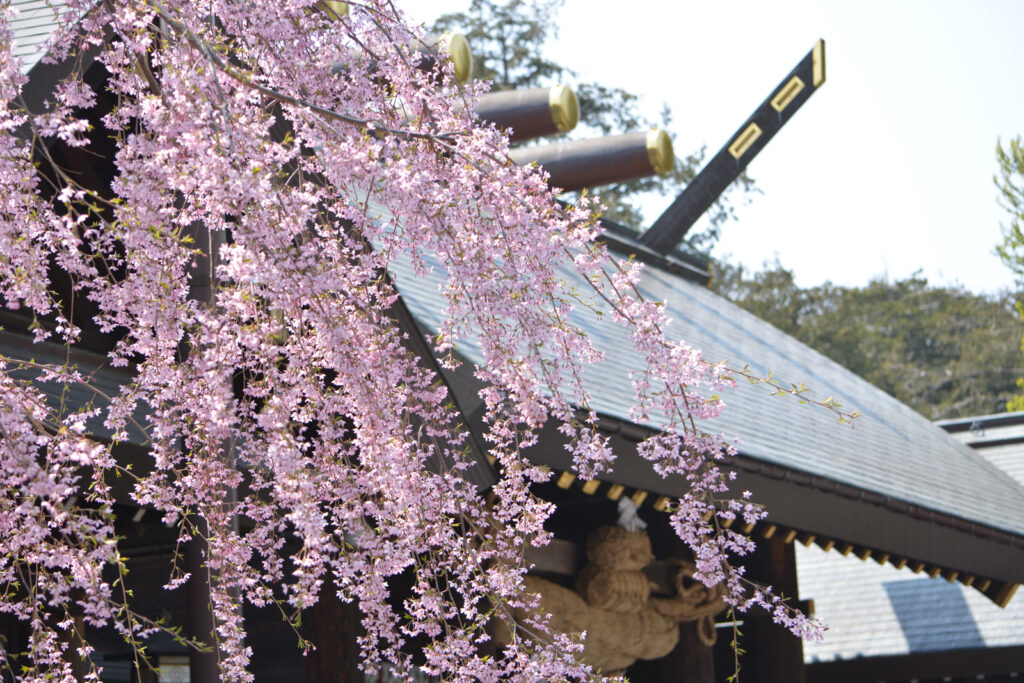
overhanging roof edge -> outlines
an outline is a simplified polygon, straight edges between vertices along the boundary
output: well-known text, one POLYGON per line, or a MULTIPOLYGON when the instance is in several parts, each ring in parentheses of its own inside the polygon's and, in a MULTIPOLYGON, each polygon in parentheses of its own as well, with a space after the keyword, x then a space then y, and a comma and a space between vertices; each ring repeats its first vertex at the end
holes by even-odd
MULTIPOLYGON (((805 486, 883 507, 897 514, 903 514, 977 536, 1024 549, 1024 534, 1018 534, 913 503, 794 468, 767 462, 745 454, 741 450, 732 461, 738 470, 762 474, 770 478, 786 480, 800 486, 805 486)), ((620 434, 629 441, 638 442, 653 434, 654 430, 610 416, 599 415, 601 430, 611 434, 620 434)))

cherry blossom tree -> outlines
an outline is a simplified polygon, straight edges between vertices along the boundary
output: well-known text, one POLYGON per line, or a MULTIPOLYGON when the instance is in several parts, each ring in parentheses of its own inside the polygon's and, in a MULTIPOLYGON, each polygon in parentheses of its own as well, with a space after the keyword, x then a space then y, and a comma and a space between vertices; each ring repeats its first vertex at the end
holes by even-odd
MULTIPOLYGON (((572 307, 598 301, 631 335, 649 370, 636 379, 637 416, 669 416, 639 451, 662 473, 686 476, 692 488, 671 514, 673 525, 694 551, 703 581, 728 585, 732 604, 768 603, 799 634, 815 626, 745 587, 728 554, 749 552, 752 542, 719 524, 738 515, 753 521, 762 512, 748 503, 728 500, 721 460, 733 452, 728 442, 695 426, 723 409, 714 392, 731 384, 736 374, 681 342, 664 338, 662 306, 638 295, 638 264, 617 262, 593 239, 600 233, 596 200, 560 206, 540 170, 509 163, 507 139, 469 114, 485 84, 459 85, 390 1, 354 2, 347 17, 309 0, 262 2, 230 0, 69 0, 46 59, 75 65, 38 112, 26 108, 21 63, 12 55, 8 8, 0 30, 0 295, 5 306, 49 322, 33 326, 37 340, 74 346, 82 334, 61 299, 55 273, 72 280, 71 296, 92 302, 97 329, 116 339, 108 363, 131 370, 132 382, 84 410, 69 412, 40 392, 38 382, 90 386, 91 378, 71 364, 47 365, 3 359, 0 368, 0 550, 1 611, 27 622, 32 632, 24 681, 71 677, 61 633, 76 610, 91 625, 117 628, 130 642, 141 642, 158 627, 135 614, 109 577, 124 567, 113 525, 113 477, 129 478, 134 503, 158 510, 184 541, 204 541, 224 680, 251 680, 240 604, 278 605, 293 622, 329 581, 362 611, 364 666, 410 671, 409 640, 426 636, 425 669, 450 681, 589 679, 572 640, 546 631, 542 615, 518 628, 519 637, 495 659, 478 654, 490 619, 504 619, 536 600, 522 590, 524 548, 544 544, 550 504, 531 495, 529 486, 550 476, 521 455, 549 419, 559 423, 580 474, 598 476, 613 458, 579 374, 600 356, 567 315, 572 307), (398 296, 386 273, 396 257, 426 269, 427 256, 443 264, 447 307, 434 355, 454 367, 459 339, 480 344, 488 445, 501 477, 487 499, 461 475, 471 465, 459 419, 442 382, 412 352, 391 310, 398 296), (98 136, 114 140, 111 187, 93 187, 52 158, 47 141, 82 149, 98 136), (90 438, 87 423, 98 420, 120 441, 133 429, 145 434, 151 468, 144 474, 124 467, 108 442, 90 438), (108 71, 104 95, 117 100, 95 128, 89 121, 99 94, 86 83, 81 64, 89 53, 108 71), (398 610, 387 599, 387 577, 414 571, 415 585, 398 610), (558 268, 577 268, 594 287, 583 297, 559 280, 558 268)), ((190 580, 179 568, 169 568, 167 590, 190 580)))

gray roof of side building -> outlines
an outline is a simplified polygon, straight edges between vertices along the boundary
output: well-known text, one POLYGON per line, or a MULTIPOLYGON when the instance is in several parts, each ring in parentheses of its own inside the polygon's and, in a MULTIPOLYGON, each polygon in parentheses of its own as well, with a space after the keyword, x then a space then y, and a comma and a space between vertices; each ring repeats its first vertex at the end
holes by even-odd
POLYGON ((1024 412, 1014 412, 964 418, 942 420, 935 422, 957 440, 967 445, 980 454, 989 462, 1008 474, 1016 481, 1024 485, 1024 412))
MULTIPOLYGON (((830 625, 822 642, 804 644, 805 659, 809 662, 827 662, 865 657, 881 657, 945 651, 1024 646, 1024 597, 1018 595, 1002 610, 974 591, 942 579, 916 575, 907 568, 901 571, 811 548, 797 547, 800 598, 814 600, 816 612, 830 625)), ((939 421, 938 425, 975 450, 979 456, 996 465, 1011 479, 1024 484, 1024 412, 939 421)))
POLYGON ((974 590, 946 580, 878 564, 797 544, 797 557, 800 599, 814 601, 816 615, 823 619, 828 627, 821 642, 804 644, 805 662, 821 662, 954 650, 1019 646, 1024 644, 1024 598, 1017 594, 1004 609, 999 607, 974 590))
POLYGON ((9 24, 13 34, 14 44, 13 54, 23 60, 23 72, 28 73, 40 60, 44 54, 47 41, 58 25, 66 9, 63 0, 11 0, 10 8, 13 12, 9 24))

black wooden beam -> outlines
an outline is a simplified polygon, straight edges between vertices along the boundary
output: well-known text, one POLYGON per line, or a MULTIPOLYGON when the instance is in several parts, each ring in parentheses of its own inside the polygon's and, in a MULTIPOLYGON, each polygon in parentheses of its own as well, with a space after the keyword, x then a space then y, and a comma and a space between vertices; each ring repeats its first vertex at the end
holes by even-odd
POLYGON ((750 162, 775 134, 825 81, 825 62, 824 41, 820 39, 801 62, 783 79, 779 85, 748 119, 640 239, 641 243, 660 253, 667 254, 675 249, 691 226, 696 222, 742 172, 750 162))
MULTIPOLYGON (((871 557, 885 557, 895 565, 903 557, 923 568, 934 567, 976 577, 971 585, 998 604, 1004 603, 1015 586, 1024 582, 1024 566, 1020 561, 1024 538, 989 525, 968 521, 852 486, 788 468, 779 467, 741 454, 731 462, 738 475, 732 490, 754 490, 755 500, 772 512, 767 524, 783 529, 812 536, 828 547, 872 550, 871 557)), ((637 452, 636 443, 651 433, 648 429, 610 418, 602 418, 602 429, 609 434, 609 443, 618 459, 593 490, 581 489, 597 498, 609 499, 612 485, 618 484, 626 496, 646 492, 642 505, 659 511, 658 501, 674 499, 688 493, 687 482, 681 477, 661 478, 637 452)), ((572 469, 572 456, 564 447, 565 441, 552 423, 542 430, 538 444, 525 453, 531 461, 565 473, 572 469)), ((568 485, 579 486, 570 473, 568 485)))
POLYGON ((953 677, 968 677, 977 681, 977 676, 984 676, 984 680, 995 680, 998 676, 1024 673, 1024 646, 933 651, 876 657, 864 657, 826 662, 808 663, 807 668, 807 683, 876 683, 880 681, 899 681, 931 679, 949 680, 953 677))

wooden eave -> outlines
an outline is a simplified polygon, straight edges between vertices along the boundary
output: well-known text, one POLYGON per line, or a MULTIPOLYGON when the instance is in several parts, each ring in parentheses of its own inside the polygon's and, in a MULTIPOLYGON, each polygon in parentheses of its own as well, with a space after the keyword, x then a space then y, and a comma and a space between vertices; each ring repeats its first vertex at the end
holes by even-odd
MULTIPOLYGON (((730 461, 738 477, 730 486, 733 491, 753 490, 753 501, 765 505, 770 517, 751 526, 738 521, 733 526, 757 539, 779 536, 789 543, 800 542, 883 564, 887 564, 974 587, 1000 606, 1005 606, 1024 579, 1024 537, 836 481, 757 460, 740 454, 730 461)), ((600 422, 618 458, 610 471, 596 480, 579 480, 572 471, 571 455, 564 448, 565 439, 552 427, 545 428, 538 445, 526 453, 532 461, 552 468, 554 481, 562 488, 578 488, 587 494, 612 498, 627 496, 653 513, 666 513, 673 501, 687 492, 685 480, 678 476, 664 479, 636 453, 636 444, 652 432, 634 424, 603 417, 600 422)))

